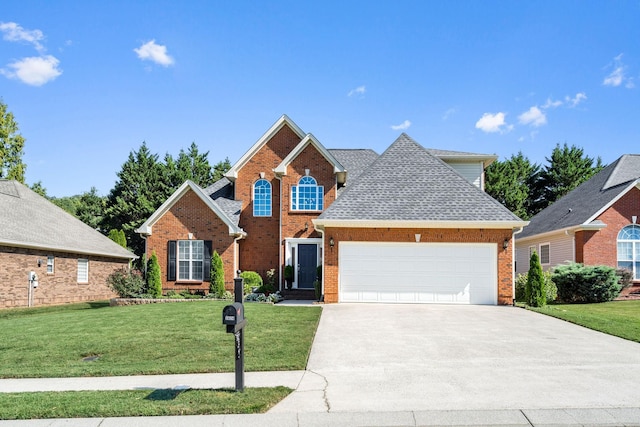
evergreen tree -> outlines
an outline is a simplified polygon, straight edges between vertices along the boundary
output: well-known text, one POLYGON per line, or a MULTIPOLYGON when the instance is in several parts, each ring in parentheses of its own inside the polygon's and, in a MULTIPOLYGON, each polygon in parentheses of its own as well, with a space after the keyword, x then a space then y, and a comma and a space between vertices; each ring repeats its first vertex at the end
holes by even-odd
POLYGON ((210 292, 217 296, 218 298, 222 298, 225 293, 225 283, 223 262, 218 252, 214 250, 212 257, 211 263, 210 286, 210 292))
POLYGON ((213 170, 213 182, 215 182, 224 177, 224 175, 231 167, 230 161, 229 161, 228 157, 223 161, 221 161, 214 165, 213 170))
POLYGON ((158 260, 155 251, 154 251, 147 264, 147 276, 146 280, 147 286, 147 293, 154 296, 156 298, 162 297, 162 289, 161 272, 158 260))
POLYGON ((125 248, 127 248, 127 242, 126 237, 123 230, 115 229, 113 229, 109 231, 108 237, 113 241, 117 243, 121 246, 125 248))
POLYGON ((528 158, 523 155, 521 151, 517 155, 512 156, 504 161, 495 161, 485 170, 485 191, 519 217, 526 220, 531 217, 530 204, 531 188, 532 180, 540 169, 539 165, 531 163, 528 158))
POLYGON ((162 164, 158 162, 158 155, 150 153, 145 141, 138 150, 130 152, 128 159, 123 165, 121 170, 117 175, 119 179, 107 198, 103 227, 107 229, 118 228, 123 230, 134 253, 140 256, 144 251, 144 241, 135 231, 164 201, 168 195, 162 177, 162 164))
POLYGON ((538 254, 534 251, 531 256, 530 261, 530 267, 528 273, 527 281, 525 289, 525 297, 527 304, 533 307, 542 307, 546 305, 546 284, 543 273, 538 254))
POLYGON ((47 192, 46 188, 43 185, 41 181, 37 181, 29 187, 30 189, 39 195, 48 199, 47 192))
MULTIPOLYGON (((89 192, 83 193, 79 198, 77 208, 75 214, 78 218, 86 224, 95 229, 99 229, 101 226, 105 212, 106 204, 106 198, 98 195, 98 190, 94 187, 92 187, 89 192)), ((126 237, 125 239, 125 248, 126 246, 126 237)))
POLYGON ((174 160, 170 154, 165 155, 164 174, 167 186, 170 190, 170 194, 187 180, 191 180, 202 187, 206 187, 214 182, 213 175, 213 170, 208 160, 208 152, 200 154, 196 144, 193 141, 188 151, 180 150, 177 160, 174 160))
POLYGON ((12 113, 7 110, 7 105, 0 101, 0 178, 16 180, 24 184, 26 166, 22 160, 24 153, 24 146, 25 140, 19 132, 19 128, 12 113))

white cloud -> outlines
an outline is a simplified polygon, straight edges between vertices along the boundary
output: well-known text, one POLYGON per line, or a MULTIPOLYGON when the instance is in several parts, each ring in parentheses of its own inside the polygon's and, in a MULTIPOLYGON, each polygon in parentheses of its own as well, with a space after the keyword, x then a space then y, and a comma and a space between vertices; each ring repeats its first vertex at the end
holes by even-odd
POLYGON ((143 44, 138 48, 134 49, 134 51, 137 55, 139 59, 144 60, 149 60, 163 66, 167 67, 170 65, 174 64, 174 59, 167 54, 167 50, 166 46, 156 44, 154 39, 148 42, 143 44))
POLYGON ((450 117, 457 112, 457 109, 455 108, 449 108, 449 109, 445 111, 442 117, 442 120, 448 120, 449 116, 450 117))
POLYGON ((622 53, 613 58, 613 70, 610 74, 605 77, 603 81, 603 85, 608 86, 617 87, 625 83, 625 88, 632 88, 635 86, 633 82, 633 78, 627 78, 626 73, 627 67, 622 61, 623 54, 622 53))
POLYGON ((409 120, 405 120, 404 122, 398 125, 393 125, 392 124, 391 129, 396 130, 404 130, 408 129, 411 125, 411 123, 409 120))
POLYGON ((586 93, 582 92, 577 94, 572 98, 568 96, 565 97, 566 102, 572 107, 575 107, 582 102, 587 99, 586 93))
POLYGON ((518 119, 521 124, 527 125, 531 125, 536 127, 541 126, 547 123, 546 114, 540 110, 537 106, 532 106, 529 110, 521 114, 518 119))
POLYGON ((355 95, 364 95, 366 91, 366 87, 363 85, 362 85, 348 92, 347 96, 350 97, 354 96, 355 95))
POLYGON ((564 103, 563 102, 559 100, 555 100, 555 101, 550 98, 548 98, 544 105, 540 108, 545 109, 552 108, 556 108, 562 105, 564 103))
POLYGON ((13 22, 4 23, 0 23, 0 30, 3 34, 3 39, 7 41, 17 42, 24 41, 33 45, 38 52, 44 52, 45 47, 39 42, 45 38, 41 30, 26 30, 18 24, 13 22))
POLYGON ((500 132, 502 133, 511 131, 514 127, 512 125, 508 125, 505 121, 506 114, 502 112, 499 112, 495 114, 489 113, 484 113, 482 117, 476 122, 475 127, 485 132, 490 133, 500 132))
POLYGON ((7 65, 12 70, 0 69, 0 73, 9 78, 17 79, 28 85, 36 86, 40 86, 58 77, 63 72, 58 67, 59 63, 58 59, 50 55, 38 57, 27 57, 7 65))

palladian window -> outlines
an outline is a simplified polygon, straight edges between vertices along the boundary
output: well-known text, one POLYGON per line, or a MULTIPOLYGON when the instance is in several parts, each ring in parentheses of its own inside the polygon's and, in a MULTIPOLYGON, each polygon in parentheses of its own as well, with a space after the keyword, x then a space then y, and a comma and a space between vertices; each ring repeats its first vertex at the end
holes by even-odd
POLYGON ((618 268, 624 268, 632 271, 634 280, 640 280, 640 225, 633 224, 625 227, 619 232, 617 242, 617 252, 618 268))

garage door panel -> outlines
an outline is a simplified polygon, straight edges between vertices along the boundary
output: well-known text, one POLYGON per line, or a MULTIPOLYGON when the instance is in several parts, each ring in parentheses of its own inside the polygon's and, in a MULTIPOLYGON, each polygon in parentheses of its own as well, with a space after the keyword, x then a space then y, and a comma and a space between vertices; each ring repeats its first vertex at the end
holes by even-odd
POLYGON ((407 302, 430 303, 495 304, 497 299, 497 254, 496 245, 484 244, 424 243, 340 242, 339 266, 340 302, 407 302))

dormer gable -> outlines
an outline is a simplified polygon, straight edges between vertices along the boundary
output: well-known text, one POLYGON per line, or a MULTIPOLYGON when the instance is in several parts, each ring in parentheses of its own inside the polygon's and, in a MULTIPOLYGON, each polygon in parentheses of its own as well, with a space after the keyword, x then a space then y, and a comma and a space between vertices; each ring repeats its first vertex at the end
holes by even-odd
POLYGON ((273 171, 279 176, 287 175, 287 168, 298 155, 310 145, 314 147, 333 167, 334 173, 337 174, 337 180, 339 184, 343 184, 346 180, 346 174, 347 172, 343 165, 311 134, 307 134, 302 140, 282 161, 273 171))

